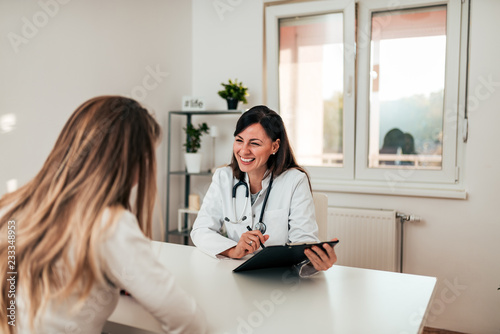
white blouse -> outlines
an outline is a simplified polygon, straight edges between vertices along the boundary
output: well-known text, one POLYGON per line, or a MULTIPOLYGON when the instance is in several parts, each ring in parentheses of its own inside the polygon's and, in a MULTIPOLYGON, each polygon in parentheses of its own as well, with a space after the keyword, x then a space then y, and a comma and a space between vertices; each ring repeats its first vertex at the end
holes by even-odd
POLYGON ((101 266, 104 274, 111 284, 95 284, 82 307, 75 312, 71 309, 76 305, 77 299, 76 293, 61 304, 50 303, 42 318, 42 323, 35 326, 35 333, 30 329, 26 317, 26 310, 23 298, 22 291, 18 291, 17 298, 18 309, 17 328, 19 334, 37 333, 50 334, 71 333, 94 334, 100 334, 107 319, 115 308, 118 301, 120 288, 126 290, 161 323, 161 327, 164 333, 205 333, 207 328, 205 315, 192 297, 177 285, 174 278, 163 264, 156 259, 151 247, 151 241, 145 237, 138 225, 136 217, 126 210, 109 232, 109 236, 102 244, 99 250, 103 262, 101 266))

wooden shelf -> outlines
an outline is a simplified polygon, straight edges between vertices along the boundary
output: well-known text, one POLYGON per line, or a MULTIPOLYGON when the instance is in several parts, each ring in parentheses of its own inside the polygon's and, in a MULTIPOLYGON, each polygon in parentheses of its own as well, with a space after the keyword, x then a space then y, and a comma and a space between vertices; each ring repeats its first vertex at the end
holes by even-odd
POLYGON ((172 171, 168 173, 172 175, 194 175, 205 176, 212 175, 212 173, 210 171, 197 173, 189 173, 186 171, 172 171))
POLYGON ((221 115, 225 114, 232 115, 237 114, 241 114, 246 111, 244 110, 208 110, 204 111, 170 111, 171 114, 180 115, 221 115))
POLYGON ((189 237, 189 235, 191 231, 191 229, 187 230, 184 230, 180 232, 181 231, 176 230, 172 230, 168 231, 168 234, 171 235, 181 236, 185 237, 189 237))

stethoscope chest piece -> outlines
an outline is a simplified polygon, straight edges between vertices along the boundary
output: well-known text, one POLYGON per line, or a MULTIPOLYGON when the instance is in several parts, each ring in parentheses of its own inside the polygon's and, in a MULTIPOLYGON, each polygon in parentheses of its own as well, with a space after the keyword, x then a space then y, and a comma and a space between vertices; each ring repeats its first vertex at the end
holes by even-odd
POLYGON ((266 227, 265 223, 261 222, 259 222, 255 224, 255 229, 260 231, 263 235, 266 231, 266 227))

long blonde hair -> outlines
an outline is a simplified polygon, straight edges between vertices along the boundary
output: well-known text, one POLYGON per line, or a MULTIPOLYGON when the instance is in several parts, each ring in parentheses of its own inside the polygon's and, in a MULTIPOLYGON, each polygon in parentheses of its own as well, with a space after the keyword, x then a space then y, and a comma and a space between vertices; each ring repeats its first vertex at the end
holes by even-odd
POLYGON ((147 237, 152 237, 152 215, 156 192, 156 162, 155 149, 161 133, 160 126, 142 106, 134 100, 118 96, 102 96, 91 99, 77 108, 65 125, 52 150, 39 173, 28 183, 16 191, 0 198, 0 209, 8 210, 0 217, 0 287, 2 296, 0 300, 0 333, 14 333, 14 327, 8 324, 8 308, 12 299, 12 288, 7 280, 9 272, 17 272, 16 291, 21 287, 29 312, 28 317, 31 328, 36 323, 50 300, 60 301, 76 292, 81 302, 88 296, 94 283, 104 281, 97 250, 103 234, 103 228, 110 227, 125 208, 131 210, 129 200, 132 189, 137 182, 137 195, 133 208, 141 229, 147 237), (110 219, 103 225, 102 216, 105 209, 110 209, 110 219), (8 255, 15 255, 15 266, 7 262, 8 255), (55 270, 61 266, 66 270, 55 270), (7 238, 8 233, 16 236, 7 238))

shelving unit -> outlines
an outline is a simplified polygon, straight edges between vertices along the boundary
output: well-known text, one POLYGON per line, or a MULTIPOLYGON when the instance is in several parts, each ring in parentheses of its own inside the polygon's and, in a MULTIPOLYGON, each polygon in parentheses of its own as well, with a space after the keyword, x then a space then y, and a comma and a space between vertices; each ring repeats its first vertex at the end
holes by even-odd
MULTIPOLYGON (((168 134, 167 157, 167 176, 166 199, 166 216, 165 241, 169 242, 169 235, 173 235, 182 236, 184 245, 189 243, 188 215, 194 213, 190 210, 187 210, 189 200, 189 196, 191 184, 191 176, 211 176, 212 172, 189 173, 184 170, 171 171, 171 160, 172 146, 171 135, 172 117, 177 116, 186 117, 186 125, 191 124, 193 116, 234 115, 240 115, 244 112, 241 110, 215 110, 213 111, 170 111, 168 118, 168 134), (176 209, 182 209, 181 214, 185 216, 182 223, 184 228, 180 232, 177 228, 172 230, 170 228, 170 194, 171 178, 172 176, 185 177, 184 194, 184 207, 176 209)), ((179 145, 178 149, 183 150, 182 145, 179 145)))

